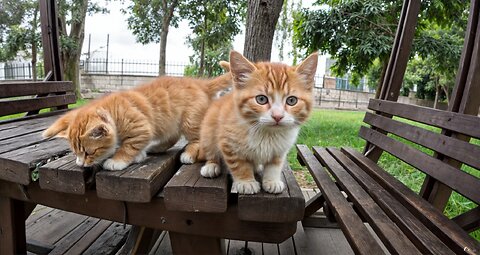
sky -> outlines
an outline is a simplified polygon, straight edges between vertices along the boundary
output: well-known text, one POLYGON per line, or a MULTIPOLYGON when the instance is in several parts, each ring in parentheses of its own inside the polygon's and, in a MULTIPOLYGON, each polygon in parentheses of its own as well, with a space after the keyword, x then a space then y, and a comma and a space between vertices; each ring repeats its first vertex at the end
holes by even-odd
MULTIPOLYGON (((85 26, 85 39, 82 50, 83 54, 88 53, 89 35, 91 38, 90 48, 91 58, 106 58, 107 35, 109 35, 109 59, 116 60, 154 61, 158 61, 159 49, 159 44, 148 44, 144 45, 137 43, 134 35, 129 29, 126 21, 127 15, 122 14, 120 10, 124 6, 128 6, 129 1, 125 1, 125 5, 122 5, 121 1, 108 1, 105 6, 109 9, 109 14, 96 14, 87 16, 85 26)), ((186 38, 191 32, 186 21, 181 21, 178 28, 170 28, 167 41, 166 58, 167 63, 178 63, 187 64, 189 61, 189 56, 193 55, 193 51, 186 43, 186 38)), ((233 49, 243 53, 244 34, 242 33, 236 36, 233 42, 233 49)), ((319 60, 319 67, 316 75, 323 75, 324 69, 325 56, 321 56, 319 60)), ((274 45, 272 52, 272 61, 279 61, 278 50, 274 45)), ((303 0, 303 7, 311 7, 313 0, 303 0)), ((288 64, 292 61, 289 57, 282 61, 288 64)), ((287 44, 286 51, 290 51, 291 46, 287 44)), ((242 31, 245 31, 243 26, 242 31)))

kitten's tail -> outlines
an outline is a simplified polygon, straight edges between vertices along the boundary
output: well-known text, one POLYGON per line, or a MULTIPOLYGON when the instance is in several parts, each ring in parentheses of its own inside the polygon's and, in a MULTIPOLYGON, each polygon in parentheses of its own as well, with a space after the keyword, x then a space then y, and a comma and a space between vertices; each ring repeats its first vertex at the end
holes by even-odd
POLYGON ((207 87, 207 93, 212 96, 216 95, 216 93, 220 91, 228 88, 232 86, 232 77, 230 72, 224 74, 210 80, 208 80, 207 87))

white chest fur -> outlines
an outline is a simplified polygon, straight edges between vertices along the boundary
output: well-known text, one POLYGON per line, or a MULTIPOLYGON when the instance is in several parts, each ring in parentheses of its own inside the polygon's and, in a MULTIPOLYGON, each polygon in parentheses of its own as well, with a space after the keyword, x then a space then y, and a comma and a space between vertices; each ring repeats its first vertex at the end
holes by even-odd
POLYGON ((257 164, 264 164, 270 162, 275 157, 283 157, 295 143, 300 127, 296 127, 294 128, 259 128, 251 129, 247 138, 247 147, 244 152, 248 159, 253 161, 257 164))

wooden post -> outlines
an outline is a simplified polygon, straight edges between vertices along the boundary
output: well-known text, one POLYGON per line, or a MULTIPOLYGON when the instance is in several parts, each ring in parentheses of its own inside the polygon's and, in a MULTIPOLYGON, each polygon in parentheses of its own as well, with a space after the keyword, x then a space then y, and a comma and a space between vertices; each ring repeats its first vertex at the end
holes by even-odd
POLYGON ((189 235, 190 234, 182 234, 173 232, 169 232, 170 239, 172 248, 173 254, 195 254, 224 255, 226 254, 225 241, 224 239, 209 237, 189 235))
POLYGON ((58 13, 55 0, 40 0, 40 17, 41 21, 42 41, 43 48, 44 54, 44 70, 46 75, 50 72, 52 72, 52 75, 49 80, 58 81, 63 81, 63 72, 61 63, 60 46, 59 40, 58 21, 58 13))
MULTIPOLYGON (((420 0, 404 0, 402 11, 397 29, 395 40, 385 74, 383 78, 380 95, 380 99, 384 100, 397 101, 406 69, 415 33, 415 28, 417 23, 420 10, 420 0)), ((370 151, 368 156, 372 161, 377 162, 384 150, 367 143, 364 150, 364 154, 368 151, 370 151)))
POLYGON ((26 254, 26 247, 25 224, 25 212, 24 203, 20 201, 5 197, 0 196, 0 210, 1 214, 0 221, 0 254, 26 254))

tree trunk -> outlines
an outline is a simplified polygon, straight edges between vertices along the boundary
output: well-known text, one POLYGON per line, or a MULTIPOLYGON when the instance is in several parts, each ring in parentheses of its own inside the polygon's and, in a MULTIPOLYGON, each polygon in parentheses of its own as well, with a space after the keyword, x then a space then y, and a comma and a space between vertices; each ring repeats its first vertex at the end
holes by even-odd
POLYGON ((162 76, 166 74, 166 49, 168 32, 168 27, 167 25, 165 30, 165 25, 162 29, 160 36, 160 47, 159 66, 159 76, 162 76))
POLYGON ((383 82, 385 78, 386 72, 388 65, 388 59, 385 59, 383 62, 381 75, 378 82, 377 89, 376 87, 375 99, 380 99, 381 90, 382 88, 383 82))
POLYGON ((248 0, 248 4, 246 28, 244 48, 244 56, 248 59, 255 62, 258 61, 269 61, 271 57, 272 44, 276 25, 282 8, 283 2, 282 0, 248 0))
POLYGON ((200 77, 204 76, 205 62, 205 32, 206 34, 208 29, 207 24, 207 13, 206 6, 205 4, 203 5, 204 9, 204 16, 203 14, 204 22, 204 28, 202 37, 204 37, 201 40, 200 59, 198 75, 200 77))
POLYGON ((33 81, 37 81, 37 66, 36 68, 37 60, 37 46, 35 40, 33 40, 32 43, 32 61, 31 59, 32 67, 32 79, 33 81))
POLYGON ((81 99, 82 97, 80 91, 80 79, 79 66, 80 54, 74 54, 76 55, 71 55, 67 57, 64 63, 64 79, 67 80, 72 81, 72 82, 75 86, 75 92, 77 99, 81 99))
POLYGON ((447 85, 442 85, 442 88, 446 96, 447 104, 447 106, 450 100, 450 94, 449 89, 447 85))
POLYGON ((434 104, 433 108, 436 109, 437 109, 439 96, 440 92, 440 85, 439 87, 438 82, 435 87, 436 87, 436 91, 435 95, 434 104))

